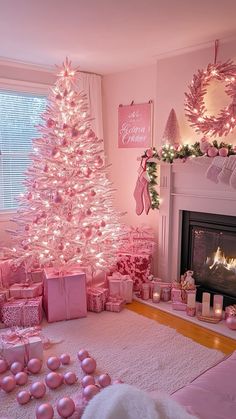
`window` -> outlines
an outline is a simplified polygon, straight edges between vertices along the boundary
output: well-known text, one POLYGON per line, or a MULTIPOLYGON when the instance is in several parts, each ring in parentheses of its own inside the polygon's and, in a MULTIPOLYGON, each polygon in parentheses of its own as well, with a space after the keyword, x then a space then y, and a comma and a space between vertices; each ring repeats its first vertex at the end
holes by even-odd
POLYGON ((24 189, 22 182, 24 178, 24 173, 30 162, 28 155, 32 148, 32 139, 41 136, 36 127, 41 122, 41 115, 44 111, 46 107, 46 95, 0 90, 0 210, 7 211, 11 209, 17 208, 18 204, 16 198, 24 189))

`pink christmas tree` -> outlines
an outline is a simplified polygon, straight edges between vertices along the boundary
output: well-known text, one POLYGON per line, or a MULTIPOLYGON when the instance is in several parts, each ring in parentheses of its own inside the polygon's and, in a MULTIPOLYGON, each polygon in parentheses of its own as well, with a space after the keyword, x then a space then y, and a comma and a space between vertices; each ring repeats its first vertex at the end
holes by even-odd
POLYGON ((41 138, 33 140, 32 165, 27 169, 25 181, 26 191, 19 199, 20 207, 14 220, 17 224, 17 229, 14 233, 14 248, 5 250, 5 256, 16 259, 17 263, 25 262, 27 269, 38 266, 54 266, 59 267, 76 264, 93 270, 110 268, 115 261, 122 229, 120 222, 120 214, 114 209, 112 200, 113 192, 111 183, 107 177, 107 168, 104 162, 103 141, 97 138, 91 127, 91 120, 86 99, 86 95, 78 90, 77 83, 78 69, 73 70, 67 58, 58 74, 57 80, 49 95, 47 109, 43 115, 44 125, 39 127, 41 138))
POLYGON ((175 147, 179 145, 180 143, 181 138, 180 133, 179 126, 176 114, 174 109, 172 108, 169 115, 165 128, 162 138, 162 143, 167 144, 175 146, 175 147))

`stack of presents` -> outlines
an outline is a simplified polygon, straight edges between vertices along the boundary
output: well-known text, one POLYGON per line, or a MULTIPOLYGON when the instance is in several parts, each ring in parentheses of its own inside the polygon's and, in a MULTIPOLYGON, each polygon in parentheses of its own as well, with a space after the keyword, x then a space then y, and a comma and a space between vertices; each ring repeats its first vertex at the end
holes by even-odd
POLYGON ((23 266, 14 269, 12 261, 0 261, 0 321, 1 327, 26 327, 37 326, 41 323, 44 309, 48 322, 79 318, 87 316, 87 310, 99 313, 104 310, 116 312, 120 312, 126 304, 132 302, 133 290, 139 288, 142 283, 146 281, 151 271, 151 263, 154 239, 152 235, 145 228, 135 229, 131 228, 127 234, 121 247, 122 251, 119 254, 117 264, 111 271, 103 273, 103 281, 99 286, 89 279, 88 272, 80 270, 75 267, 69 267, 67 272, 59 273, 55 267, 42 270, 36 270, 26 273, 23 266))

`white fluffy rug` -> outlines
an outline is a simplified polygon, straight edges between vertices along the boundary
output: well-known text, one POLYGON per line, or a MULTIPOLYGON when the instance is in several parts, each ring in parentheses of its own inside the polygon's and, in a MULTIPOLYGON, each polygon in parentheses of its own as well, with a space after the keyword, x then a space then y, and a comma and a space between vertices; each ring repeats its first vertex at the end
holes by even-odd
MULTIPOLYGON (((72 361, 70 366, 60 368, 59 372, 75 371, 80 379, 83 376, 76 355, 80 348, 86 348, 97 361, 97 374, 107 372, 111 375, 112 379, 122 379, 125 383, 134 385, 139 388, 147 391, 160 390, 169 394, 188 383, 202 372, 223 358, 223 354, 218 351, 208 349, 181 335, 172 329, 125 309, 120 313, 103 312, 99 314, 95 313, 88 313, 88 317, 71 321, 43 324, 43 333, 52 340, 62 342, 54 345, 45 352, 45 360, 51 355, 59 355, 66 351, 71 355, 72 361)), ((48 390, 46 395, 41 401, 31 400, 26 406, 19 406, 15 399, 18 391, 23 389, 19 387, 11 393, 7 394, 0 390, 0 418, 5 417, 13 419, 34 419, 35 407, 43 402, 50 401, 54 404, 59 398, 79 391, 82 386, 78 383, 72 386, 63 385, 57 390, 48 390)), ((44 363, 41 374, 30 378, 30 382, 44 379, 45 375, 48 370, 44 363)), ((29 384, 23 387, 27 389, 29 384)), ((55 414, 54 418, 59 417, 55 414)))

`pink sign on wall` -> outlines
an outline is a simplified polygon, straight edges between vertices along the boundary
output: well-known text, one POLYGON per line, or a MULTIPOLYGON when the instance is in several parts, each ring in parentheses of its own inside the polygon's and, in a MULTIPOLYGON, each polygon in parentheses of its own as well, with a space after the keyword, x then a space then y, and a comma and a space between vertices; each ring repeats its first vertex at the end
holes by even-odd
POLYGON ((152 141, 152 104, 150 101, 149 103, 139 104, 123 105, 119 106, 118 113, 118 148, 147 148, 151 146, 152 141))

